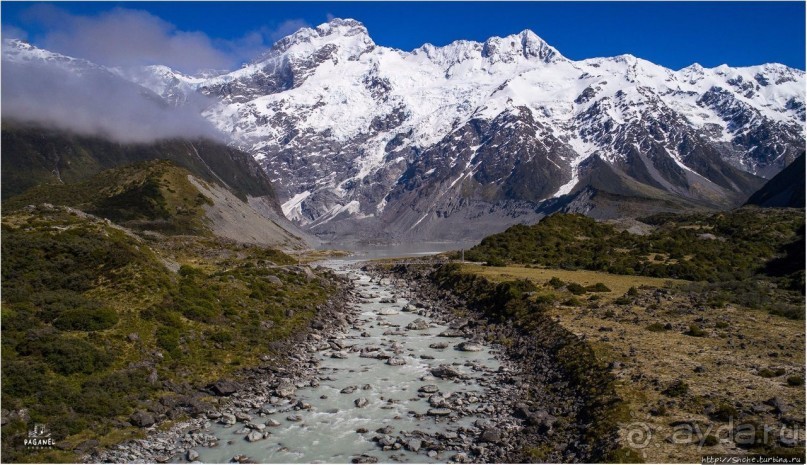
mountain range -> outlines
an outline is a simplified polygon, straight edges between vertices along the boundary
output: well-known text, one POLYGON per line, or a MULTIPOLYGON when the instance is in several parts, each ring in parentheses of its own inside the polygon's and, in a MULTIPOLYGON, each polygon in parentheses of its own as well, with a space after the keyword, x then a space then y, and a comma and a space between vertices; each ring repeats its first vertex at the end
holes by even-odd
POLYGON ((304 28, 278 41, 265 54, 235 71, 217 75, 189 76, 163 66, 126 69, 107 68, 37 48, 20 40, 3 42, 3 68, 37 64, 79 77, 88 73, 138 89, 142 98, 198 114, 227 138, 228 144, 249 154, 261 165, 277 193, 284 216, 324 240, 372 242, 477 239, 516 223, 531 223, 554 211, 578 212, 602 219, 664 211, 724 209, 742 205, 754 192, 805 151, 805 72, 778 64, 736 68, 724 65, 709 69, 696 65, 675 71, 629 55, 575 61, 567 58, 531 31, 476 42, 460 40, 439 48, 428 44, 409 52, 376 45, 361 22, 338 18, 315 28, 304 28))

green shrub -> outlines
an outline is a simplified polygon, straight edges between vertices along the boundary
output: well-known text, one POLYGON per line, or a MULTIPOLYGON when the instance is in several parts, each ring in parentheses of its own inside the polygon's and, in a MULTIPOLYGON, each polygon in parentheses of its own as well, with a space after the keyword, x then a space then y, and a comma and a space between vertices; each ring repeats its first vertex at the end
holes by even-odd
POLYGON ((629 296, 633 297, 638 296, 638 291, 636 287, 632 286, 633 287, 630 287, 626 294, 628 296, 629 296))
POLYGON ((39 353, 55 372, 65 375, 80 373, 90 374, 107 367, 112 361, 111 354, 100 351, 91 344, 81 339, 61 337, 57 336, 52 338, 43 337, 32 341, 21 352, 31 354, 39 353))
POLYGON ((695 337, 702 337, 706 336, 706 332, 701 328, 695 324, 691 324, 688 330, 683 334, 695 337))
POLYGON ((4 396, 15 396, 24 397, 37 394, 41 392, 43 387, 47 384, 46 365, 38 361, 12 361, 4 360, 2 364, 2 392, 4 396))
POLYGON ((683 396, 688 393, 689 386, 682 380, 676 380, 667 387, 662 393, 669 397, 679 397, 683 396))
POLYGON ((170 354, 175 357, 179 355, 179 341, 180 335, 179 330, 173 327, 160 326, 156 332, 157 345, 165 350, 170 354))
POLYGON ((98 331, 108 329, 115 325, 118 321, 118 313, 111 309, 102 306, 98 302, 84 307, 73 308, 63 311, 54 322, 54 326, 61 330, 84 331, 98 331))
POLYGON ((209 339, 215 342, 220 343, 227 343, 232 341, 233 337, 231 333, 227 331, 223 330, 213 331, 208 334, 209 339))
POLYGON ((731 421, 733 419, 737 419, 738 413, 735 407, 727 403, 723 402, 716 407, 715 411, 710 414, 710 416, 713 420, 725 422, 731 421))
POLYGON ((577 283, 569 283, 567 286, 567 290, 571 293, 575 295, 582 295, 586 293, 586 288, 581 285, 577 283))
POLYGON ((794 376, 789 376, 787 379, 787 384, 790 386, 802 386, 805 384, 805 380, 804 376, 800 375, 792 375, 794 376))
POLYGON ((565 284, 563 281, 556 277, 552 277, 548 282, 548 284, 552 287, 556 289, 562 288, 565 284))
POLYGON ((597 283, 586 287, 585 290, 589 292, 611 292, 611 289, 607 287, 607 286, 600 282, 597 283))
POLYGON ((783 368, 764 368, 759 370, 757 374, 761 377, 766 378, 772 378, 781 376, 785 374, 786 370, 783 368))
POLYGON ((666 331, 665 325, 661 323, 656 322, 651 324, 646 327, 647 330, 653 332, 661 332, 666 331))

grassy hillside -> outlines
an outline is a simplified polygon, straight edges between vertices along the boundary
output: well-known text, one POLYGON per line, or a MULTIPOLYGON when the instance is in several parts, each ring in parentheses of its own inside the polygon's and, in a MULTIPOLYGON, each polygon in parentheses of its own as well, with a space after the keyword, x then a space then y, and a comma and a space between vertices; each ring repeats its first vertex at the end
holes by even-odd
POLYGON ((250 155, 216 142, 207 140, 168 140, 145 144, 121 144, 95 137, 77 135, 57 130, 2 120, 2 197, 6 199, 41 184, 68 184, 83 181, 105 170, 151 160, 169 160, 182 167, 201 179, 225 185, 244 201, 248 195, 254 197, 275 196, 270 180, 250 155))
POLYGON ((713 295, 715 301, 732 301, 756 308, 768 307, 772 311, 803 317, 803 312, 797 309, 803 300, 804 276, 804 210, 744 208, 736 211, 714 214, 659 214, 641 220, 654 228, 648 235, 639 235, 619 230, 612 224, 599 222, 580 215, 555 214, 532 226, 516 225, 502 233, 488 237, 465 254, 466 259, 498 266, 516 264, 537 267, 598 271, 622 275, 677 279, 700 282, 692 285, 702 292, 713 295))
POLYGON ((189 172, 170 161, 156 160, 144 162, 104 171, 86 180, 70 184, 42 185, 33 188, 4 202, 4 208, 8 211, 18 210, 26 206, 47 203, 74 207, 131 228, 154 230, 171 234, 209 234, 203 223, 205 205, 210 205, 212 201, 200 193, 188 180, 189 172))
MULTIPOLYGON (((86 438, 100 439, 102 444, 115 443, 136 429, 122 426, 132 412, 169 393, 169 385, 201 385, 257 363, 259 355, 273 352, 274 342, 281 341, 306 327, 320 305, 334 293, 336 285, 326 278, 311 278, 288 256, 278 251, 199 236, 138 237, 111 223, 65 207, 39 206, 5 214, 2 221, 3 408, 15 413, 27 408, 27 416, 14 413, 3 427, 3 462, 77 460, 71 451, 86 438), (65 451, 55 449, 38 454, 21 450, 21 441, 32 423, 47 423, 65 451)), ((146 195, 131 215, 126 207, 116 211, 106 196, 92 205, 108 205, 112 217, 126 219, 170 209, 174 200, 146 195)), ((155 164, 154 168, 167 176, 173 171, 171 165, 155 164)))

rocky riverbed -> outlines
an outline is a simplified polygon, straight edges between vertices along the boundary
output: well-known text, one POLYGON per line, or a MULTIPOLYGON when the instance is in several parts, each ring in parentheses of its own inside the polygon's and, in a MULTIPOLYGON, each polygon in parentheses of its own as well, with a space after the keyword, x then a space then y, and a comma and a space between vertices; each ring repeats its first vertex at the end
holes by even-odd
POLYGON ((391 280, 371 270, 343 261, 326 264, 349 279, 354 287, 342 308, 324 312, 311 326, 311 331, 289 346, 285 364, 249 371, 240 382, 223 381, 208 387, 209 397, 200 398, 202 408, 190 413, 195 417, 163 431, 151 426, 145 439, 133 440, 87 457, 88 461, 139 462, 328 462, 332 463, 411 462, 510 462, 523 456, 523 427, 529 423, 543 423, 545 431, 551 429, 555 419, 549 411, 533 412, 520 401, 529 393, 518 366, 509 361, 500 350, 484 342, 466 318, 458 317, 425 296, 418 295, 404 281, 391 280))

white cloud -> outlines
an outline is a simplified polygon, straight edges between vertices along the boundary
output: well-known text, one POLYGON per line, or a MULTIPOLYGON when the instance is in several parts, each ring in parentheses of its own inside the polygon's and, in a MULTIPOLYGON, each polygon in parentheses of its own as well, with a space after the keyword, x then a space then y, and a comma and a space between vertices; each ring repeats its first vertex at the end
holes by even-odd
POLYGON ((24 30, 13 25, 3 24, 2 27, 2 39, 15 39, 28 40, 28 33, 24 30))
POLYGON ((295 19, 286 20, 272 27, 266 26, 235 39, 213 39, 203 32, 179 30, 176 26, 146 11, 121 8, 116 8, 91 16, 74 15, 54 5, 39 4, 31 7, 23 16, 26 20, 43 26, 47 32, 41 37, 36 37, 36 43, 44 48, 68 55, 83 58, 103 65, 127 67, 155 64, 163 64, 187 73, 195 73, 201 70, 218 69, 231 69, 257 56, 278 39, 308 25, 303 20, 295 19))
POLYGON ((162 139, 204 137, 218 139, 224 138, 210 123, 200 116, 198 108, 192 105, 177 108, 167 105, 157 96, 140 87, 104 70, 90 69, 78 74, 46 62, 18 62, 3 60, 2 89, 3 117, 25 122, 34 122, 83 134, 99 136, 122 142, 145 142, 162 139))

